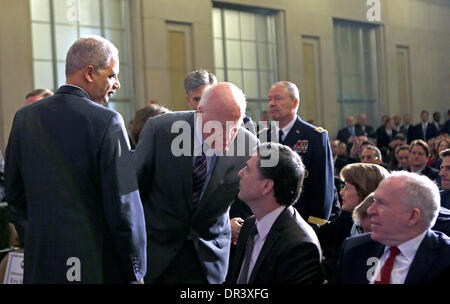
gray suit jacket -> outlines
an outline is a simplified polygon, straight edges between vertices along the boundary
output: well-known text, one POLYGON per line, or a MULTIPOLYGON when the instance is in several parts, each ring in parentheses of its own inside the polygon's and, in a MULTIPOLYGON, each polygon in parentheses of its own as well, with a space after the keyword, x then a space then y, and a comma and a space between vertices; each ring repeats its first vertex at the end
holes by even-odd
MULTIPOLYGON (((244 156, 218 156, 208 185, 195 211, 192 202, 192 185, 194 126, 194 111, 168 113, 152 118, 144 126, 134 155, 141 197, 143 202, 148 234, 148 270, 146 282, 152 283, 164 271, 180 250, 187 239, 192 239, 207 279, 211 283, 223 283, 227 271, 231 234, 228 213, 229 207, 237 193, 239 180, 237 174, 249 158, 250 153, 244 156), (172 153, 172 147, 180 147, 185 148, 188 155, 177 156, 172 153), (181 133, 177 128, 171 133, 172 125, 176 122, 184 122, 185 129, 181 133), (180 136, 184 136, 185 142, 179 143, 180 136)), ((257 139, 244 128, 240 128, 236 137, 242 137, 251 147, 257 143, 257 139)), ((253 151, 247 147, 246 151, 253 151)))

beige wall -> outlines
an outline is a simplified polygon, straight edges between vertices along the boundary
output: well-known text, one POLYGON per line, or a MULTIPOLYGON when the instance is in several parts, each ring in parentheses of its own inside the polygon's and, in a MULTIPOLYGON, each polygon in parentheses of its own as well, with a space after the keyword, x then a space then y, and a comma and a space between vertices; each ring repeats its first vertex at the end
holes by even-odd
MULTIPOLYGON (((421 110, 440 111, 445 119, 450 99, 450 62, 447 57, 450 52, 450 2, 446 0, 381 0, 381 55, 384 61, 379 72, 380 80, 380 109, 383 114, 404 114, 398 105, 396 46, 409 46, 410 56, 412 107, 414 120, 417 121, 421 110)), ((151 99, 156 99, 167 106, 171 97, 168 31, 166 22, 188 24, 192 31, 192 67, 214 70, 214 61, 212 31, 212 0, 130 0, 131 26, 133 48, 133 76, 137 109, 151 99)), ((289 79, 301 86, 304 81, 302 45, 302 36, 319 37, 320 44, 321 105, 318 109, 323 109, 318 123, 329 130, 330 136, 334 137, 342 122, 338 121, 337 84, 333 38, 333 17, 363 22, 367 22, 366 13, 369 8, 364 0, 224 0, 220 2, 268 8, 278 10, 277 23, 279 35, 278 56, 279 79, 289 79)), ((1 0, 0 5, 0 124, 0 145, 3 153, 15 111, 22 105, 25 94, 32 89, 32 57, 28 0, 1 0)))
POLYGON ((32 51, 31 48, 31 28, 29 7, 28 0, 1 0, 0 5, 0 109, 0 149, 4 155, 5 149, 15 112, 25 103, 25 94, 33 89, 32 51))
MULTIPOLYGON (((398 107, 396 49, 398 45, 410 47, 411 85, 413 118, 417 121, 422 108, 443 113, 445 119, 450 95, 450 70, 448 56, 450 49, 449 37, 450 31, 450 5, 449 1, 399 0, 381 0, 381 22, 383 26, 379 42, 382 48, 380 55, 383 61, 379 68, 380 85, 380 112, 392 115, 409 111, 398 107)), ((302 36, 312 36, 320 38, 321 105, 318 109, 324 109, 317 122, 330 130, 330 136, 334 136, 343 122, 338 121, 337 88, 335 57, 333 42, 333 17, 363 22, 368 22, 366 15, 369 8, 364 0, 282 0, 278 1, 266 0, 222 0, 227 3, 268 8, 281 11, 283 20, 278 24, 285 27, 285 37, 278 47, 279 63, 279 75, 280 79, 287 79, 301 85, 305 81, 303 71, 302 36)), ((163 100, 169 96, 167 51, 165 21, 173 21, 191 23, 194 29, 194 68, 214 68, 211 26, 211 1, 201 0, 184 1, 180 0, 142 0, 141 21, 143 23, 141 35, 145 46, 143 71, 146 76, 145 97, 163 100)))

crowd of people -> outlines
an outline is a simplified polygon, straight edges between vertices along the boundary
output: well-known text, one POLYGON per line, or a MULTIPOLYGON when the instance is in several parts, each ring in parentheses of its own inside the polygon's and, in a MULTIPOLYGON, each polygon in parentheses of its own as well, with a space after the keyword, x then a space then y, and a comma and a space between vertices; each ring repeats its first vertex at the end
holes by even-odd
POLYGON ((66 83, 54 93, 41 90, 29 95, 30 101, 16 113, 5 154, 4 185, 8 211, 8 223, 15 229, 24 251, 24 283, 279 284, 310 283, 408 284, 450 282, 450 153, 449 120, 443 126, 435 114, 433 122, 428 122, 428 111, 421 112, 421 123, 412 126, 410 115, 405 115, 403 126, 399 116, 385 117, 377 130, 366 124, 368 115, 360 113, 356 126, 353 115, 346 118, 346 127, 339 131, 336 139, 330 139, 327 130, 302 120, 299 115, 300 95, 298 87, 292 82, 280 81, 273 83, 268 92, 267 111, 262 113, 269 124, 256 126, 246 114, 246 98, 240 88, 230 82, 218 82, 213 74, 205 70, 193 71, 186 76, 184 84, 189 111, 174 112, 153 102, 138 110, 127 131, 120 114, 103 106, 120 87, 118 49, 110 42, 98 35, 78 39, 69 49, 66 60, 66 83))

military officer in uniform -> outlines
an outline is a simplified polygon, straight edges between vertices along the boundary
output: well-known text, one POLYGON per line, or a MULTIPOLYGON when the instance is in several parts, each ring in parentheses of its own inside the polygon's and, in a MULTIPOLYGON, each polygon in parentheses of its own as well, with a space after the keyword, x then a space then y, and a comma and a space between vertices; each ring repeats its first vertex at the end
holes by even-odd
POLYGON ((260 132, 259 137, 261 142, 270 141, 277 142, 289 146, 301 156, 307 171, 302 193, 299 199, 295 205, 302 217, 311 224, 321 225, 327 222, 330 216, 334 197, 334 179, 333 158, 328 136, 327 131, 320 127, 317 127, 301 120, 297 113, 299 105, 299 90, 295 84, 287 81, 281 81, 272 85, 268 95, 268 108, 272 121, 278 122, 278 126, 272 124, 266 129, 260 132))

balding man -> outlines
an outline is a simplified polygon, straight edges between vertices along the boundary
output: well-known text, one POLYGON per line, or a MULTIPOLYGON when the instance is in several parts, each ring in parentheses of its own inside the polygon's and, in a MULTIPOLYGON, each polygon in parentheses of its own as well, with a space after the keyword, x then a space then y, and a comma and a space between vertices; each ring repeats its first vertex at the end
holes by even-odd
POLYGON ((436 232, 431 230, 436 220, 439 210, 439 191, 436 185, 426 177, 417 174, 404 171, 397 171, 382 181, 375 192, 374 201, 367 211, 370 219, 372 233, 353 237, 346 240, 342 246, 337 268, 333 281, 336 283, 351 284, 423 284, 448 282, 450 277, 450 238, 441 232, 436 232))
POLYGON ((355 126, 355 130, 356 136, 364 136, 374 138, 376 135, 374 130, 372 126, 368 125, 367 124, 367 115, 364 113, 360 113, 358 116, 357 120, 357 124, 355 126))
POLYGON ((148 259, 149 271, 145 281, 151 283, 223 283, 227 272, 231 234, 228 210, 238 191, 238 173, 250 156, 251 150, 257 141, 256 137, 240 126, 247 106, 243 92, 232 83, 218 83, 205 90, 198 106, 198 115, 193 111, 168 113, 148 120, 142 131, 134 156, 147 225, 148 239, 148 259))
POLYGON ((294 206, 299 212, 301 216, 311 224, 320 225, 326 223, 330 216, 334 197, 334 179, 333 158, 327 131, 320 127, 314 126, 301 120, 297 113, 300 101, 300 97, 298 88, 294 83, 286 81, 282 81, 273 84, 268 93, 268 109, 272 120, 278 123, 278 127, 264 131, 260 135, 260 140, 274 141, 278 139, 280 143, 288 146, 300 155, 308 173, 304 183, 302 193, 298 201, 294 206))
POLYGON ((25 245, 24 268, 24 283, 122 283, 142 280, 146 270, 146 235, 142 204, 140 199, 128 141, 122 117, 118 113, 103 106, 120 86, 118 78, 119 68, 118 50, 110 41, 98 36, 79 38, 69 49, 66 60, 66 85, 61 86, 55 95, 35 102, 21 109, 16 113, 6 153, 6 193, 15 225, 25 245))

